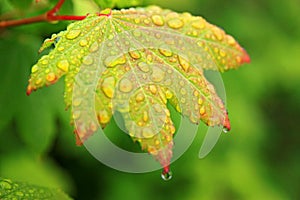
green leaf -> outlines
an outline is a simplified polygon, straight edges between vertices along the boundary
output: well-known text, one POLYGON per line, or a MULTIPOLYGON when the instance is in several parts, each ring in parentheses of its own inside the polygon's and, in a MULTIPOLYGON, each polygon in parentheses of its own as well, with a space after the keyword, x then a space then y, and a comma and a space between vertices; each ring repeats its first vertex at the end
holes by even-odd
POLYGON ((52 144, 55 135, 56 115, 59 103, 57 101, 57 87, 51 89, 40 93, 29 98, 26 95, 24 91, 27 80, 28 66, 32 64, 32 61, 36 59, 38 43, 39 39, 35 37, 20 33, 16 34, 10 31, 10 35, 0 42, 0 52, 4 52, 5 56, 2 57, 3 70, 0 76, 1 81, 0 90, 0 95, 4 97, 0 99, 0 130, 7 125, 14 119, 16 120, 15 126, 22 141, 33 151, 38 154, 46 152, 52 144))
POLYGON ((76 125, 76 132, 79 142, 85 140, 98 129, 98 122, 103 129, 109 122, 114 112, 119 111, 124 119, 126 128, 132 138, 140 142, 141 146, 150 153, 165 167, 169 164, 172 154, 172 137, 175 132, 175 128, 170 117, 170 113, 166 105, 168 101, 181 113, 190 119, 192 123, 198 124, 200 120, 209 126, 222 126, 227 129, 231 129, 226 109, 221 99, 216 92, 213 85, 206 78, 202 70, 217 70, 221 72, 238 68, 241 64, 251 61, 249 57, 232 36, 228 35, 221 29, 209 23, 201 17, 195 17, 187 13, 179 14, 169 10, 163 10, 158 7, 153 6, 146 8, 130 9, 121 11, 106 9, 99 15, 90 15, 84 20, 71 24, 66 31, 61 32, 45 42, 42 48, 49 46, 56 38, 60 38, 54 50, 39 60, 37 64, 33 66, 27 92, 29 94, 34 90, 54 83, 65 74, 65 102, 68 108, 72 105, 73 119, 76 125), (95 112, 97 119, 93 117, 95 112))
POLYGON ((58 200, 56 199, 65 200, 69 200, 72 199, 65 194, 65 193, 58 189, 55 189, 43 187, 21 182, 16 182, 9 179, 0 178, 0 198, 1 200, 20 199, 41 199, 58 200))
POLYGON ((133 7, 137 6, 142 5, 143 1, 144 0, 129 0, 125 1, 123 0, 93 0, 102 8, 112 8, 116 7, 121 8, 129 7, 133 7))
POLYGON ((9 1, 14 7, 19 8, 28 9, 30 6, 34 1, 32 0, 21 0, 23 1, 17 0, 9 0, 9 1))

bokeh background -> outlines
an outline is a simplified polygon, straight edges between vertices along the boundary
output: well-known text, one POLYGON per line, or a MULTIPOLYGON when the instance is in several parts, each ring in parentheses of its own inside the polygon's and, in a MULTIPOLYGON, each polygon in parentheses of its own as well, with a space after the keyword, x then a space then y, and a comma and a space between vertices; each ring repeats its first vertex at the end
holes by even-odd
MULTIPOLYGON (((0 30, 0 173, 0 177, 8 178, 44 186, 61 188, 75 199, 128 199, 132 200, 145 199, 161 200, 166 199, 274 199, 300 199, 300 65, 300 2, 296 0, 222 0, 145 0, 144 5, 154 4, 180 12, 187 11, 195 15, 201 15, 210 22, 223 28, 227 33, 232 34, 249 53, 252 60, 251 64, 242 66, 240 69, 227 72, 223 76, 227 94, 227 101, 232 127, 230 134, 223 135, 211 153, 201 161, 197 156, 204 135, 198 134, 193 144, 183 156, 172 165, 173 179, 167 183, 160 178, 160 171, 143 174, 130 174, 117 171, 103 165, 91 156, 84 147, 76 147, 72 128, 69 124, 69 112, 64 110, 63 99, 63 82, 61 81, 54 85, 40 90, 27 97, 25 93, 31 66, 36 62, 39 56, 37 52, 43 40, 52 34, 64 30, 68 22, 62 22, 54 24, 43 23, 0 30)), ((41 13, 54 5, 55 1, 42 1, 39 8, 15 1, 1 0, 0 5, 1 19, 13 16, 26 17, 41 13)), ((97 10, 90 1, 68 0, 62 9, 61 13, 72 14, 92 13, 97 10)), ((125 146, 134 145, 128 138, 118 137, 118 129, 111 128, 115 135, 115 139, 125 146)))

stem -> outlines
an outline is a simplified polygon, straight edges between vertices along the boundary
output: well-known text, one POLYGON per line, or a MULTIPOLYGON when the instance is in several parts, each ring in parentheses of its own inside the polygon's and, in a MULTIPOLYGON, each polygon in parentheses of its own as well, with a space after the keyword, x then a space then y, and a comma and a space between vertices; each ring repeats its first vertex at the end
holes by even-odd
POLYGON ((12 20, 2 21, 0 21, 0 28, 23 25, 28 24, 40 22, 63 21, 64 20, 81 20, 87 17, 85 16, 75 16, 61 15, 63 16, 57 15, 57 14, 61 7, 65 1, 66 0, 59 0, 58 2, 52 9, 45 13, 44 14, 28 18, 12 20))

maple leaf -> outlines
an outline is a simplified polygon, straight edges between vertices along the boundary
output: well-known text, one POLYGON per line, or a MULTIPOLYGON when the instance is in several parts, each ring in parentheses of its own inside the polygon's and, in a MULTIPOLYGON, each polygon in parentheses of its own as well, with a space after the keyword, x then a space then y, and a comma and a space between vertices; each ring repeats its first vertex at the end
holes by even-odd
POLYGON ((27 91, 28 95, 34 90, 54 83, 65 74, 65 102, 67 107, 72 107, 72 118, 75 122, 77 139, 78 143, 85 140, 98 129, 98 122, 103 129, 109 122, 114 112, 119 111, 124 118, 125 126, 130 136, 141 144, 142 149, 146 150, 157 159, 167 172, 172 155, 174 127, 169 111, 166 105, 168 101, 183 115, 189 118, 191 122, 196 124, 202 121, 209 126, 222 126, 226 129, 231 129, 226 109, 223 102, 216 92, 213 85, 205 78, 203 70, 217 70, 221 72, 237 68, 244 63, 250 62, 250 58, 232 36, 228 35, 221 29, 209 23, 201 17, 196 17, 186 13, 180 14, 154 6, 150 7, 124 10, 114 10, 106 9, 98 15, 89 15, 86 19, 70 24, 66 30, 54 35, 45 41, 41 49, 42 50, 55 43, 55 49, 43 57, 33 67, 27 91))

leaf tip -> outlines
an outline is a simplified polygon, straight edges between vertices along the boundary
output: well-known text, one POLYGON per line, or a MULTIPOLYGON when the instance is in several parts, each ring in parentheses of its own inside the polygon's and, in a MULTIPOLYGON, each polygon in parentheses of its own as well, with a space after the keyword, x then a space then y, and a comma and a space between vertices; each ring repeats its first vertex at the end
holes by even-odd
POLYGON ((228 115, 227 113, 224 121, 223 127, 225 131, 225 132, 229 132, 231 129, 231 127, 228 115))
POLYGON ((252 62, 251 61, 251 59, 248 53, 244 50, 243 51, 243 55, 241 60, 241 64, 248 63, 252 62))
POLYGON ((27 88, 26 95, 29 96, 32 92, 33 91, 35 90, 32 88, 33 87, 29 85, 27 88))

